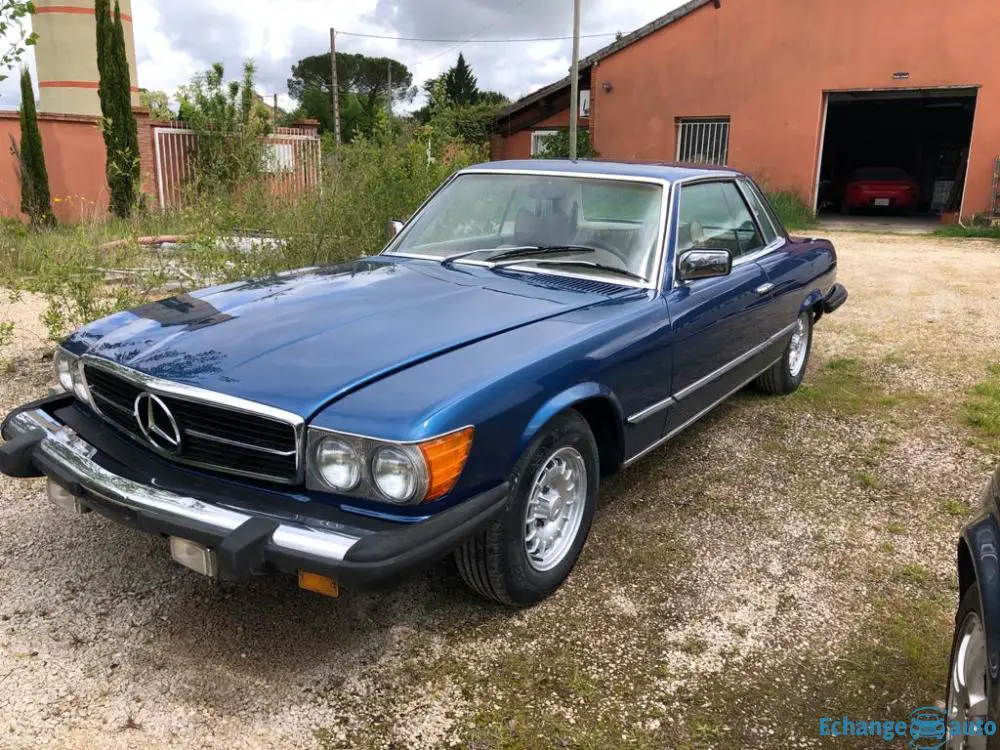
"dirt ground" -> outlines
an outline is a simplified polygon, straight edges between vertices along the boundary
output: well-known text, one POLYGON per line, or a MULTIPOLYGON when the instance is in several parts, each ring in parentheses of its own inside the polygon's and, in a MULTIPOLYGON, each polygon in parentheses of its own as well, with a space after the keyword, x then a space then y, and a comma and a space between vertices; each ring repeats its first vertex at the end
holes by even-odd
MULTIPOLYGON (((911 709, 942 699, 955 598, 954 548, 958 531, 977 506, 996 456, 960 420, 965 393, 1000 356, 1000 246, 984 242, 842 233, 832 235, 840 251, 840 277, 852 294, 847 306, 818 325, 806 387, 788 399, 742 393, 687 433, 605 484, 594 529, 576 572, 554 598, 531 610, 516 612, 482 603, 463 590, 455 572, 445 563, 389 592, 345 594, 337 601, 299 591, 291 579, 271 578, 240 586, 205 579, 170 562, 165 543, 91 516, 67 518, 45 500, 43 482, 0 480, 0 748, 474 748, 765 748, 864 747, 817 736, 820 715, 905 720, 911 709)), ((0 311, 0 319, 18 318, 12 365, 0 380, 2 411, 45 392, 48 376, 38 302, 29 298, 0 311)))

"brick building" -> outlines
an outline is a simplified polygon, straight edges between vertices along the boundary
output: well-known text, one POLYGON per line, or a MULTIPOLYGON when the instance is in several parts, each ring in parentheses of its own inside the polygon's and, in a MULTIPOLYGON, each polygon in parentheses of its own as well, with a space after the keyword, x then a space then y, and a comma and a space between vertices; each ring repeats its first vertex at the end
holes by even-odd
MULTIPOLYGON (((899 166, 920 184, 920 212, 996 213, 995 161, 1000 154, 1000 72, 988 52, 1000 37, 1000 4, 993 0, 969 0, 944 5, 936 0, 693 0, 581 61, 581 120, 602 158, 691 161, 726 164, 748 171, 774 189, 792 189, 814 208, 837 210, 844 183, 857 168, 899 166)), ((493 147, 495 159, 526 158, 542 148, 544 134, 569 126, 570 88, 568 77, 515 102, 496 123, 493 147)))

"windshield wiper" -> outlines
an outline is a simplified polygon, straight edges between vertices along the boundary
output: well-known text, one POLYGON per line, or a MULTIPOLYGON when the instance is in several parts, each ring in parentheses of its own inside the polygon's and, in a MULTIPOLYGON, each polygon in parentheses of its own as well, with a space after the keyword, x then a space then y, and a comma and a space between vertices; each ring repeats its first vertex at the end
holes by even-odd
POLYGON ((603 264, 594 262, 579 260, 540 260, 535 264, 541 266, 576 266, 589 268, 605 272, 613 273, 635 279, 644 282, 648 281, 644 277, 627 270, 613 266, 603 264))
POLYGON ((500 261, 519 259, 529 257, 551 255, 566 253, 591 253, 596 252, 596 248, 580 245, 565 244, 561 245, 551 245, 529 246, 505 250, 485 258, 485 262, 494 263, 500 261))

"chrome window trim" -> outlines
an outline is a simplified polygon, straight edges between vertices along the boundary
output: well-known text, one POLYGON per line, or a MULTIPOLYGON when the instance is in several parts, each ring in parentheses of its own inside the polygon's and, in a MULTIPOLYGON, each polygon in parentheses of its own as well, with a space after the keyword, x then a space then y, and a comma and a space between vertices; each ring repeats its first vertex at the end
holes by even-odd
MULTIPOLYGON (((304 471, 304 452, 305 420, 299 415, 261 403, 185 384, 158 378, 97 356, 86 354, 81 357, 81 365, 90 365, 119 377, 151 393, 174 397, 186 401, 224 408, 250 415, 263 417, 287 424, 293 428, 296 460, 296 471, 293 479, 237 469, 175 457, 167 457, 175 463, 207 469, 235 476, 258 479, 284 484, 297 484, 302 482, 304 471)), ((91 398, 91 408, 109 423, 111 419, 94 403, 95 399, 91 398)), ((151 447, 139 437, 126 430, 121 430, 141 446, 151 447)), ((85 370, 81 367, 88 392, 90 394, 90 384, 86 382, 85 370)))
MULTIPOLYGON (((679 180, 674 183, 680 198, 683 188, 688 185, 711 182, 731 182, 740 192, 739 179, 743 178, 749 180, 744 174, 734 172, 709 175, 700 175, 679 180)), ((733 268, 758 260, 783 247, 787 241, 787 237, 779 234, 776 240, 752 254, 741 256, 733 260, 733 268)), ((674 279, 672 288, 682 287, 693 282, 685 282, 679 279, 678 266, 677 242, 679 231, 679 221, 675 221, 673 229, 673 240, 674 256, 672 265, 674 279)), ((748 211, 755 226, 763 239, 763 233, 752 210, 747 206, 748 211)), ((678 201, 678 209, 676 213, 679 215, 680 205, 678 201)))
MULTIPOLYGON (((657 290, 661 289, 663 283, 668 239, 670 235, 670 210, 673 182, 667 179, 642 175, 621 175, 559 170, 506 169, 498 168, 487 169, 472 167, 458 172, 438 188, 411 217, 397 236, 381 253, 389 256, 439 261, 443 258, 431 258, 410 253, 394 252, 394 247, 398 246, 406 236, 412 223, 420 217, 432 199, 453 181, 465 175, 510 175, 572 178, 616 182, 625 182, 658 185, 662 190, 658 233, 654 248, 656 255, 653 262, 654 278, 642 283, 624 279, 619 279, 609 283, 619 283, 624 286, 657 290)), ((547 271, 528 266, 511 266, 517 269, 544 275, 559 276, 604 282, 608 282, 609 274, 547 271)), ((482 262, 459 260, 454 261, 456 265, 489 265, 482 262)))
POLYGON ((776 343, 784 336, 789 335, 797 325, 797 320, 771 336, 765 341, 695 382, 676 392, 669 397, 633 415, 626 420, 630 424, 636 424, 641 422, 657 413, 690 396, 700 389, 721 377, 776 343))
POLYGON ((763 199, 759 192, 750 188, 751 182, 748 177, 736 178, 736 185, 738 190, 742 195, 751 215, 761 232, 761 236, 765 237, 762 219, 766 219, 769 226, 774 237, 767 245, 773 244, 778 239, 782 236, 773 220, 767 212, 763 199), (752 193, 757 202, 764 211, 763 217, 757 215, 757 213, 750 204, 748 193, 752 193))

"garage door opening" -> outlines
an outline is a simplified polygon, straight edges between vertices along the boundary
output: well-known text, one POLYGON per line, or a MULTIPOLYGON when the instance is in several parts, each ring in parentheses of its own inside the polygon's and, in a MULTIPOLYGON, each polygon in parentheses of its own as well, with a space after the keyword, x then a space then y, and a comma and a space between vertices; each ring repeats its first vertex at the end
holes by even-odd
POLYGON ((821 214, 850 214, 930 217, 959 210, 962 201, 976 102, 977 89, 951 89, 833 92, 827 94, 827 111, 816 211, 821 214))

